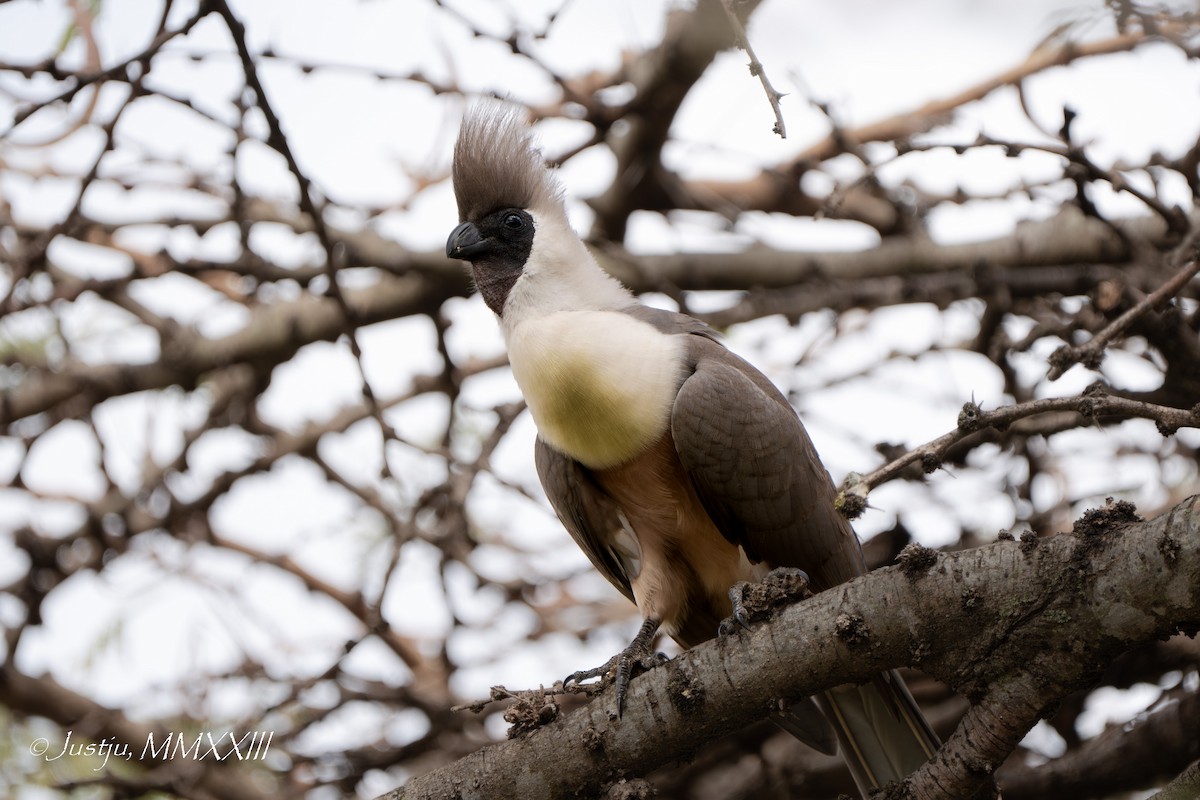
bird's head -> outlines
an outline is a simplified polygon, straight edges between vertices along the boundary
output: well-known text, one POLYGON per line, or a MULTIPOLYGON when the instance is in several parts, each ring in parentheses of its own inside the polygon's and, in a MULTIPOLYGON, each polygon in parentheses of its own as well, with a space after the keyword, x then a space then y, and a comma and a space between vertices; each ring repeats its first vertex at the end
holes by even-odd
POLYGON ((464 119, 454 151, 452 177, 461 222, 450 234, 446 248, 446 256, 471 262, 476 284, 488 306, 501 316, 510 291, 525 270, 537 241, 543 247, 553 231, 565 229, 572 239, 559 189, 546 167, 529 130, 514 107, 493 103, 476 106, 464 119))

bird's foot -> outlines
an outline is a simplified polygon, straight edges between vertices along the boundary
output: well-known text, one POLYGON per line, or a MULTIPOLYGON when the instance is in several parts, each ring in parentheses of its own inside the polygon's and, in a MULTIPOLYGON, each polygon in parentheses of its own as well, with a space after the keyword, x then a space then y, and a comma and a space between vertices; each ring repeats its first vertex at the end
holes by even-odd
POLYGON ((798 568, 788 567, 778 567, 770 571, 758 583, 739 581, 730 588, 729 595, 733 614, 719 624, 718 637, 724 638, 736 633, 738 628, 749 630, 752 622, 767 618, 778 607, 812 596, 807 574, 798 568))
POLYGON ((648 670, 668 660, 665 655, 654 651, 653 642, 661 622, 651 616, 645 620, 637 635, 626 648, 598 667, 573 673, 563 680, 564 688, 592 678, 600 678, 599 684, 603 688, 615 683, 616 689, 618 716, 622 716, 624 703, 630 681, 634 675, 648 670))

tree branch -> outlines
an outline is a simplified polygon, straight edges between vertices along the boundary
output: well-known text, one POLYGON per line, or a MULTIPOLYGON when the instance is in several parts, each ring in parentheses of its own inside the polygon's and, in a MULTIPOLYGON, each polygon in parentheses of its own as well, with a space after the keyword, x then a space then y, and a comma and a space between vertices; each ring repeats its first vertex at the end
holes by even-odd
MULTIPOLYGON (((734 45, 734 37, 720 0, 700 0, 692 10, 673 12, 661 45, 647 53, 627 70, 637 94, 621 115, 628 125, 621 133, 610 136, 610 146, 617 160, 616 177, 608 190, 590 202, 596 214, 591 237, 616 241, 623 240, 629 214, 636 209, 654 206, 664 194, 658 175, 661 170, 660 155, 675 116, 684 99, 718 53, 734 45)), ((757 7, 760 0, 748 0, 740 4, 738 14, 744 21, 757 7)))
MULTIPOLYGON (((806 169, 869 142, 896 142, 899 148, 907 147, 911 138, 947 123, 958 108, 979 100, 1004 87, 1017 86, 1032 76, 1057 66, 1065 66, 1079 59, 1128 51, 1159 38, 1142 32, 1131 32, 1108 39, 1083 43, 1071 42, 1037 48, 1020 64, 953 95, 857 128, 838 128, 788 161, 763 171, 749 179, 734 181, 687 181, 665 171, 647 174, 639 192, 631 192, 624 198, 626 215, 635 210, 665 211, 677 208, 717 208, 724 204, 742 210, 755 209, 788 213, 799 216, 812 215, 828 206, 826 200, 809 197, 800 190, 798 179, 806 169), (675 191, 664 191, 665 184, 674 184, 675 191)), ((851 208, 841 207, 838 216, 859 219, 885 231, 896 224, 895 210, 888 211, 878 199, 858 193, 851 208)), ((604 208, 608 208, 614 188, 597 201, 604 208)), ((772 89, 768 89, 768 98, 779 94, 772 89)))
MULTIPOLYGON (((281 363, 291 357, 300 347, 315 341, 334 341, 352 324, 364 325, 419 313, 435 313, 445 298, 467 294, 469 285, 466 275, 459 270, 442 269, 436 272, 412 271, 401 277, 383 276, 373 288, 345 291, 345 301, 354 313, 354 321, 348 320, 336 302, 329 298, 306 295, 292 302, 258 307, 242 330, 216 340, 181 329, 165 358, 143 365, 75 363, 60 371, 34 373, 0 397, 0 425, 57 408, 62 403, 94 404, 113 396, 174 385, 193 386, 209 371, 238 362, 281 363)), ((445 267, 444 255, 437 260, 445 267)))
POLYGON ((788 702, 842 683, 863 683, 883 669, 911 664, 940 679, 974 702, 971 711, 938 755, 902 787, 897 798, 966 797, 994 771, 1023 734, 1061 698, 1092 683, 1114 657, 1138 645, 1200 626, 1200 496, 1193 496, 1152 521, 1141 521, 1125 503, 1086 513, 1072 533, 1030 543, 1007 540, 946 555, 910 546, 898 566, 882 569, 783 610, 775 620, 747 634, 699 646, 632 682, 624 717, 617 720, 610 692, 587 706, 524 737, 492 745, 449 766, 418 777, 379 800, 454 796, 537 799, 595 793, 619 776, 639 776, 668 761, 685 757, 701 744, 764 717, 782 698, 788 702))
POLYGON ((764 66, 758 58, 750 42, 744 26, 734 8, 734 0, 721 0, 729 22, 735 33, 737 46, 742 49, 750 60, 748 65, 751 75, 758 77, 775 116, 773 132, 786 140, 786 127, 781 108, 780 101, 785 95, 774 88, 766 74, 764 66))
POLYGON ((1097 369, 1103 360, 1104 352, 1110 342, 1125 331, 1137 318, 1175 296, 1200 270, 1200 260, 1191 260, 1161 286, 1124 313, 1083 345, 1077 346, 1065 345, 1054 352, 1049 359, 1051 366, 1048 374, 1049 380, 1056 380, 1075 364, 1082 363, 1090 369, 1097 369))
MULTIPOLYGON (((774 289, 789 287, 815 278, 838 279, 859 279, 976 269, 981 263, 994 267, 1033 267, 1126 262, 1132 257, 1126 241, 1144 241, 1156 246, 1163 242, 1167 227, 1158 216, 1135 217, 1106 222, 1082 216, 1077 210, 1066 208, 1052 219, 1018 224, 1010 235, 986 241, 950 245, 940 244, 926 236, 890 237, 873 248, 855 251, 812 252, 754 248, 735 253, 682 252, 663 255, 633 255, 614 245, 595 252, 602 266, 636 291, 660 291, 665 282, 687 290, 774 289)), ((1192 214, 1191 225, 1200 225, 1200 213, 1192 214)))
POLYGON ((1052 800, 1066 796, 1110 796, 1120 791, 1144 790, 1169 780, 1200 755, 1200 739, 1196 724, 1200 717, 1200 695, 1188 694, 1128 726, 1115 725, 1058 758, 1038 767, 1008 765, 1000 771, 998 779, 1010 794, 1023 800, 1052 800), (1135 771, 1128 768, 1131 763, 1139 765, 1135 771))
POLYGON ((1190 409, 1178 409, 1107 394, 1101 386, 1097 385, 1080 396, 1039 399, 986 411, 972 401, 965 404, 960 412, 956 429, 909 451, 867 475, 850 474, 843 483, 836 502, 841 512, 853 520, 865 509, 867 494, 876 487, 897 477, 910 465, 920 463, 926 474, 942 466, 947 450, 974 432, 989 428, 1003 431, 1017 421, 1040 414, 1059 412, 1075 412, 1089 419, 1110 416, 1125 418, 1144 418, 1153 420, 1164 435, 1169 435, 1182 427, 1200 427, 1200 403, 1190 409))

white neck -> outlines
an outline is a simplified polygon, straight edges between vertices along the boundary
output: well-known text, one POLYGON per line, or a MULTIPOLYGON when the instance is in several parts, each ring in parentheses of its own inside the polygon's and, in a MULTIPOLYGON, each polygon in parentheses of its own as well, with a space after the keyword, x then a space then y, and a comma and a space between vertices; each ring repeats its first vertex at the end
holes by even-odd
POLYGON ((536 318, 563 311, 613 310, 629 306, 635 302, 631 293, 616 280, 602 270, 564 218, 556 214, 534 215, 535 235, 533 246, 522 273, 509 292, 501 319, 501 326, 507 341, 516 326, 536 318))

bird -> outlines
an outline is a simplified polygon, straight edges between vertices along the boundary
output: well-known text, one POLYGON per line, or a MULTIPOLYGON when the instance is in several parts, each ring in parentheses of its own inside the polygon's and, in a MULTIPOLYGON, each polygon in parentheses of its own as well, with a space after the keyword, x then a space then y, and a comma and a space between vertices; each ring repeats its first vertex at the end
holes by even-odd
MULTIPOLYGON (((543 159, 532 130, 513 103, 481 102, 466 111, 453 152, 451 174, 460 222, 447 237, 446 256, 468 262, 477 291, 497 318, 513 374, 537 429, 534 461, 543 488, 560 521, 597 570, 637 607, 644 621, 631 644, 599 668, 575 673, 574 678, 616 673, 618 711, 633 670, 655 663, 654 638, 665 633, 687 649, 715 637, 724 619, 744 620, 732 587, 761 579, 773 570, 802 570, 814 592, 828 589, 867 573, 861 546, 848 521, 835 508, 836 490, 793 406, 763 373, 725 347, 715 329, 686 314, 646 306, 598 264, 569 222, 562 189, 543 159)), ((935 754, 940 742, 896 671, 888 671, 862 686, 837 686, 778 714, 775 721, 802 740, 830 754, 839 748, 862 795, 911 774, 935 754)))

